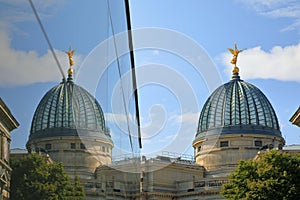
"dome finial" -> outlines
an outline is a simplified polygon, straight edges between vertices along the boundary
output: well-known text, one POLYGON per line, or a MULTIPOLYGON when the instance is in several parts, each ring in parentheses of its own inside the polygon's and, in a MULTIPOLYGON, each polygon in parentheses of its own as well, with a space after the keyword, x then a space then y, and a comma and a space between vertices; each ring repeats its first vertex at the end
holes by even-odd
POLYGON ((75 50, 72 50, 71 45, 69 48, 69 51, 63 51, 68 55, 69 59, 70 68, 68 70, 68 75, 70 79, 72 77, 73 71, 72 66, 73 66, 75 62, 74 63, 73 57, 75 50))
POLYGON ((240 69, 236 66, 238 54, 245 50, 246 49, 240 50, 239 51, 235 42, 234 44, 234 49, 228 48, 228 49, 233 56, 232 61, 231 59, 231 64, 235 65, 234 66, 233 71, 232 69, 233 75, 233 80, 235 76, 238 76, 239 70, 240 69))

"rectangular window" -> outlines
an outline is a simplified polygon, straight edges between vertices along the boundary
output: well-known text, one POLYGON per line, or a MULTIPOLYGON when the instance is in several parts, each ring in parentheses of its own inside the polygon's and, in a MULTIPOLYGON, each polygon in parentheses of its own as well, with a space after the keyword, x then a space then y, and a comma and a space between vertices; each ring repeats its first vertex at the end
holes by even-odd
POLYGON ((80 149, 86 149, 85 145, 82 143, 80 143, 80 149))
POLYGON ((229 146, 228 141, 221 141, 220 143, 220 147, 228 147, 229 146))
POLYGON ((46 144, 45 147, 46 150, 48 150, 52 149, 52 145, 50 144, 46 144))
POLYGON ((262 142, 263 141, 257 140, 254 142, 256 147, 262 147, 262 142))
POLYGON ((71 143, 70 146, 71 149, 76 149, 76 144, 75 143, 71 143))
POLYGON ((104 153, 105 151, 105 147, 103 145, 102 150, 104 153))

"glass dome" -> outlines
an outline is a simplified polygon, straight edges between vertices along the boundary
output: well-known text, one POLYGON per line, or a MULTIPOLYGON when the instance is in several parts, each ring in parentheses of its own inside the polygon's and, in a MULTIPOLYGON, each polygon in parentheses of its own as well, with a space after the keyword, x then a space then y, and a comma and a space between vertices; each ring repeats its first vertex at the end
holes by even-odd
POLYGON ((105 125, 104 114, 99 104, 95 98, 84 89, 74 83, 70 78, 67 82, 62 82, 48 91, 41 100, 35 112, 32 122, 30 134, 30 139, 53 136, 74 135, 78 135, 80 129, 80 133, 89 134, 93 133, 99 136, 99 132, 101 132, 105 135, 110 137, 108 128, 105 125))
POLYGON ((201 112, 197 131, 196 138, 203 138, 208 135, 233 133, 242 134, 267 134, 281 137, 280 129, 277 117, 271 104, 263 93, 255 86, 240 79, 237 72, 231 81, 222 85, 213 92, 206 102, 201 112))

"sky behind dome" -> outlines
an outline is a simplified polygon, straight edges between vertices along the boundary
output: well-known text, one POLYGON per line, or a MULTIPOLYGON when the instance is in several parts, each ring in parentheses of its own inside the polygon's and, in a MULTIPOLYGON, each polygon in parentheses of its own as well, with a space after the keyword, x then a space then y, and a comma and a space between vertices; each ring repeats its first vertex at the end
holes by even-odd
MULTIPOLYGON (((300 2, 295 0, 280 1, 276 0, 253 0, 205 1, 191 0, 185 1, 159 0, 144 1, 130 0, 132 28, 137 29, 150 28, 163 31, 169 31, 174 37, 179 35, 188 40, 197 43, 202 49, 201 53, 209 56, 218 73, 215 78, 217 83, 224 83, 230 80, 232 65, 230 64, 231 56, 227 49, 236 42, 239 49, 245 49, 239 56, 238 63, 241 78, 261 89, 268 98, 276 111, 281 128, 282 135, 288 144, 300 144, 300 129, 290 123, 289 120, 299 106, 300 96, 299 90, 300 86, 300 2)), ((28 2, 24 0, 0 0, 0 91, 1 97, 11 110, 15 118, 20 122, 20 127, 12 132, 11 148, 24 148, 29 135, 31 121, 35 110, 40 100, 47 91, 61 81, 61 76, 28 2)), ((207 77, 198 77, 184 57, 158 48, 146 48, 136 50, 136 65, 141 69, 138 73, 138 83, 144 86, 139 90, 144 138, 144 152, 152 152, 154 148, 164 150, 166 144, 176 140, 176 132, 182 128, 187 132, 187 143, 191 144, 196 131, 199 114, 204 103, 212 91, 206 81, 207 77), (167 66, 182 77, 192 87, 197 103, 196 109, 184 111, 181 107, 185 104, 181 102, 180 89, 164 87, 158 87, 159 83, 150 84, 142 82, 150 76, 147 70, 151 69, 155 71, 157 66, 167 66)), ((76 50, 75 59, 77 69, 104 38, 100 24, 107 23, 102 17, 101 1, 71 1, 53 0, 51 1, 33 1, 40 16, 48 35, 62 65, 67 70, 68 60, 62 50, 67 50, 71 44, 76 50)), ((181 47, 175 44, 182 44, 171 38, 169 46, 181 47)), ((103 106, 102 94, 95 93, 96 97, 103 106)), ((113 113, 106 113, 106 120, 111 122, 113 113)), ((148 39, 154 41, 161 39, 150 35, 148 39)), ((159 78, 160 71, 157 70, 153 77, 159 78)), ((170 79, 166 70, 165 78, 170 79)), ((191 153, 190 145, 186 152, 191 153)), ((165 82, 160 84, 169 84, 165 82)))

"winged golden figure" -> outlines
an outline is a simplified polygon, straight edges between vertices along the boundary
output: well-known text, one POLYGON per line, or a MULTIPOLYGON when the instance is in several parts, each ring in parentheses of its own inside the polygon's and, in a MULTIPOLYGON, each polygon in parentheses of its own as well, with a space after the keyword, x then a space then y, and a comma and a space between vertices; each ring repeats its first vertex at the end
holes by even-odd
POLYGON ((228 48, 228 49, 233 56, 232 60, 231 61, 232 64, 234 64, 234 67, 233 72, 239 72, 239 70, 237 66, 236 66, 238 54, 242 52, 244 50, 238 50, 236 43, 234 45, 234 49, 228 48))
POLYGON ((74 63, 73 56, 75 52, 76 51, 71 49, 73 48, 70 47, 68 53, 67 51, 63 51, 69 56, 69 60, 70 66, 73 66, 75 62, 74 63))

